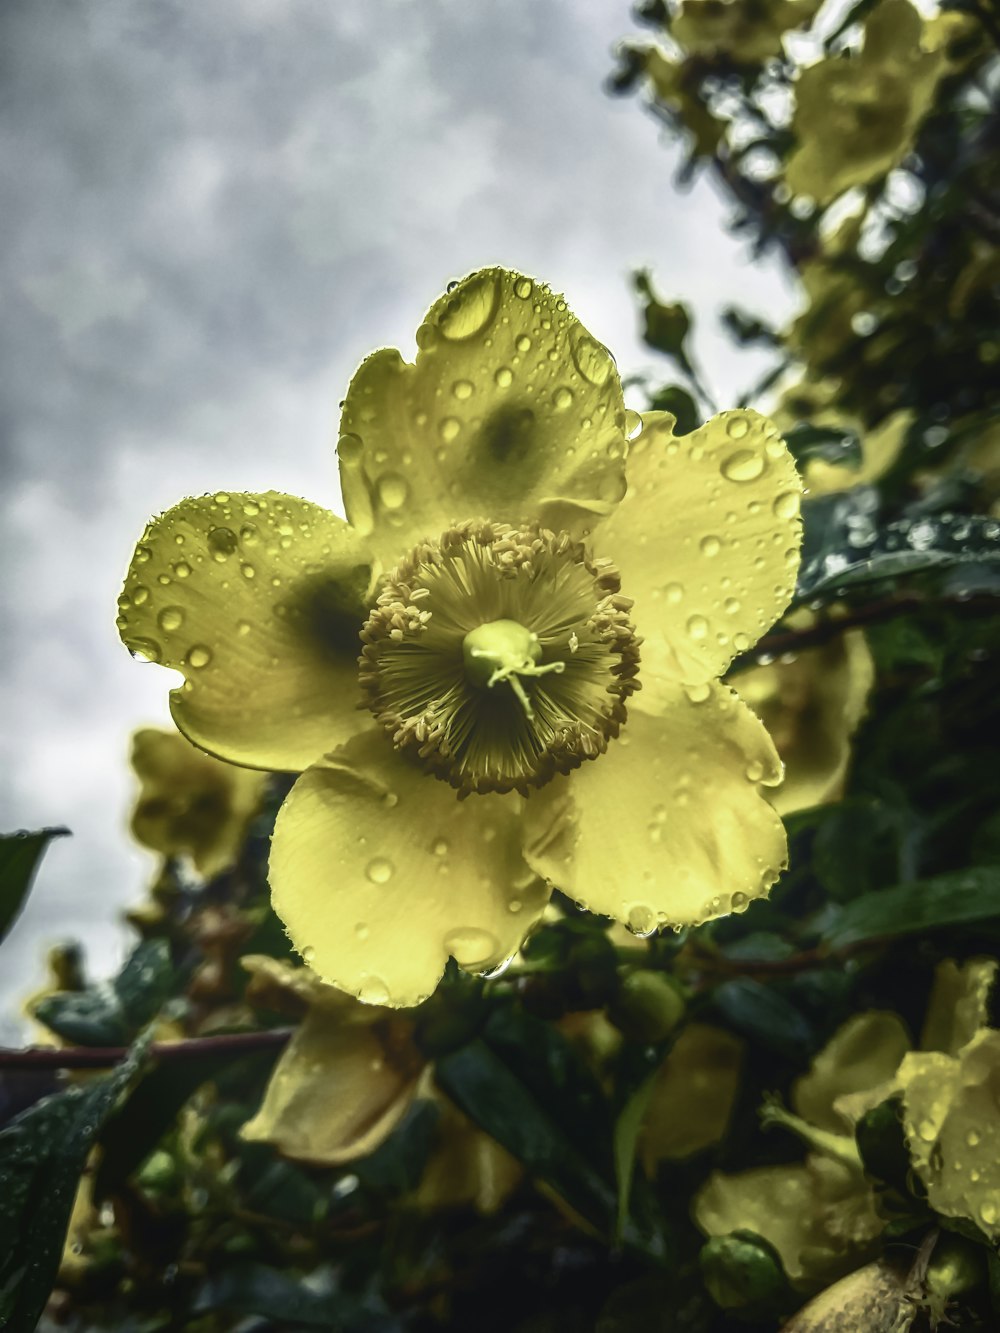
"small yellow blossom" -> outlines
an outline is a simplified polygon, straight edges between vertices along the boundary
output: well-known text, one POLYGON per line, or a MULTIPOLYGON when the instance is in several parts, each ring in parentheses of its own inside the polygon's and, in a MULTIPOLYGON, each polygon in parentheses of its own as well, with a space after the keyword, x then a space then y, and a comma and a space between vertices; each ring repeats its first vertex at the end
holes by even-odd
POLYGON ((744 1047, 742 1042, 731 1034, 707 1024, 691 1022, 681 1032, 656 1075, 639 1136, 639 1156, 647 1173, 652 1174, 661 1161, 683 1159, 720 1141, 725 1134, 738 1090, 744 1047))
POLYGON ((164 856, 190 855, 198 871, 207 878, 231 866, 238 857, 249 822, 259 810, 264 791, 264 775, 221 762, 198 749, 179 733, 150 728, 138 731, 133 735, 130 763, 141 785, 131 815, 131 833, 140 844, 164 856))
POLYGON ((832 56, 803 70, 796 85, 796 106, 791 126, 800 144, 787 163, 786 182, 791 190, 825 205, 853 186, 865 184, 895 167, 909 150, 918 127, 932 105, 938 82, 949 66, 945 49, 938 44, 928 49, 924 20, 908 0, 881 0, 866 20, 862 51, 832 56))
POLYGON ((884 1225, 875 1208, 874 1190, 863 1170, 853 1131, 861 1116, 897 1092, 903 1096, 904 1125, 914 1167, 927 1186, 930 1205, 947 1216, 969 1217, 990 1234, 1000 1234, 1000 1209, 995 1208, 1000 1183, 996 1147, 1000 1132, 994 1097, 1000 1076, 1000 1034, 980 1030, 996 966, 992 960, 973 960, 961 966, 947 960, 938 967, 923 1036, 924 1046, 945 1045, 942 1051, 911 1052, 907 1031, 896 1014, 872 1011, 853 1016, 835 1034, 791 1092, 795 1115, 771 1106, 767 1118, 798 1133, 811 1149, 804 1163, 755 1169, 731 1175, 714 1173, 694 1200, 695 1222, 710 1237, 741 1229, 752 1230, 774 1245, 793 1284, 808 1289, 851 1269, 876 1241, 884 1225))
POLYGON ((298 951, 323 980, 375 1004, 413 1005, 432 992, 449 957, 479 973, 513 955, 543 911, 553 885, 640 933, 709 920, 766 893, 786 860, 785 832, 761 790, 781 780, 780 761, 759 719, 718 678, 785 611, 799 563, 801 486, 790 456, 773 424, 751 410, 725 412, 679 439, 668 413, 626 417, 615 362, 554 293, 520 273, 489 268, 465 278, 433 306, 418 329, 415 363, 385 348, 358 369, 344 402, 338 451, 346 521, 312 503, 280 495, 217 494, 184 501, 150 523, 135 553, 119 603, 121 636, 132 651, 181 671, 186 680, 170 697, 174 720, 197 746, 237 764, 304 772, 277 816, 269 865, 273 902, 298 951))

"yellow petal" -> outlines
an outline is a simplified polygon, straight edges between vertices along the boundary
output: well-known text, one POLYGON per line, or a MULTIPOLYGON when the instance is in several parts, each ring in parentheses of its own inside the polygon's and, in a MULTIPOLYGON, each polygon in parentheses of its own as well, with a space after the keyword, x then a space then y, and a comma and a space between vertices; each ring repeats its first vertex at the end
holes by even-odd
POLYGON ((406 1006, 422 1002, 434 989, 450 954, 467 970, 486 971, 514 954, 543 910, 549 896, 522 860, 519 801, 515 796, 476 796, 460 802, 450 785, 426 775, 395 751, 382 731, 372 727, 301 776, 279 813, 273 838, 269 872, 273 904, 305 962, 325 981, 372 1003, 406 1006))
POLYGON ((687 53, 712 57, 726 52, 738 64, 759 64, 771 58, 783 56, 782 34, 809 22, 819 8, 821 0, 770 0, 749 4, 734 0, 721 4, 716 0, 684 0, 678 15, 671 24, 670 34, 687 53))
POLYGON ((562 298, 523 275, 494 267, 470 275, 434 304, 417 331, 418 356, 411 366, 393 349, 378 350, 361 365, 350 386, 343 410, 338 450, 344 503, 351 523, 371 537, 388 565, 419 540, 439 535, 454 522, 479 517, 516 522, 545 514, 546 502, 564 501, 601 513, 618 501, 624 488, 624 412, 620 382, 612 357, 571 314, 562 298))
POLYGON ((955 1057, 940 1053, 910 1054, 900 1067, 899 1080, 903 1090, 903 1121, 913 1166, 926 1187, 929 1205, 941 1215, 973 1221, 995 1243, 1000 1237, 1000 1032, 983 1028, 955 1057))
POLYGON ((769 420, 750 410, 723 412, 687 436, 672 436, 673 417, 663 412, 646 416, 642 432, 630 445, 627 465, 628 493, 597 533, 601 554, 610 557, 622 573, 622 592, 635 599, 634 620, 643 639, 641 676, 644 690, 654 688, 657 677, 697 684, 721 675, 737 653, 748 650, 782 613, 791 598, 799 561, 801 483, 783 441, 769 420))
POLYGON ((360 729, 362 714, 356 713, 358 634, 367 610, 373 563, 362 540, 341 518, 309 502, 280 494, 219 495, 187 499, 151 522, 135 552, 120 600, 119 629, 125 646, 147 658, 183 672, 186 682, 171 694, 171 712, 179 729, 200 748, 247 767, 298 771, 360 729))
POLYGON ((593 911, 615 917, 641 934, 662 926, 691 925, 747 906, 751 899, 765 895, 787 859, 784 826, 761 793, 760 784, 777 782, 781 765, 762 724, 729 688, 715 683, 686 691, 677 685, 663 695, 663 713, 654 717, 632 704, 621 737, 601 756, 567 776, 554 779, 526 804, 532 836, 525 854, 538 873, 593 911))
POLYGON ((217 761, 196 748, 179 733, 149 728, 133 734, 130 763, 141 785, 131 816, 131 830, 138 843, 165 856, 190 855, 200 873, 209 878, 235 863, 242 846, 248 824, 260 807, 266 779, 262 774, 217 761))
POLYGON ((979 958, 960 965, 953 960, 944 960, 938 965, 921 1039, 921 1048, 926 1051, 941 1051, 955 1056, 988 1022, 989 998, 995 979, 998 966, 996 959, 979 958))
POLYGON ((792 1284, 808 1287, 854 1267, 855 1256, 875 1239, 884 1225, 875 1211, 872 1192, 861 1172, 811 1154, 805 1164, 756 1168, 733 1175, 714 1173, 694 1198, 693 1213, 697 1225, 710 1237, 742 1229, 754 1232, 773 1244, 792 1284))
POLYGON ((827 1044, 816 1056, 808 1073, 797 1080, 793 1088, 792 1103, 797 1113, 814 1127, 840 1134, 853 1127, 851 1122, 834 1104, 838 1098, 868 1091, 893 1078, 903 1057, 910 1049, 910 1040, 905 1026, 895 1013, 880 1011, 869 1011, 854 1016, 841 1026, 827 1044))
POLYGON ((846 631, 826 645, 800 653, 792 662, 777 662, 738 674, 739 694, 763 721, 785 765, 785 777, 769 797, 782 816, 835 799, 841 792, 850 757, 852 736, 865 712, 874 677, 874 664, 862 631, 846 631))
MULTIPOLYGON (((804 476, 807 491, 812 496, 843 491, 856 486, 870 484, 880 479, 892 466, 902 451, 914 414, 908 411, 900 411, 892 414, 872 429, 862 431, 862 464, 857 470, 818 459, 811 460, 806 466, 804 476)), ((858 424, 848 420, 833 410, 813 417, 815 425, 831 424, 853 429, 858 424)))
POLYGON ((381 1025, 363 1025, 341 1022, 341 1010, 319 1003, 312 1005, 274 1068, 259 1112, 241 1128, 243 1139, 272 1143, 284 1156, 318 1165, 337 1165, 369 1154, 385 1140, 405 1114, 414 1097, 422 1063, 414 1047, 388 1026, 400 1020, 384 1018, 381 1025))
POLYGON ((705 1024, 691 1023, 682 1031, 656 1075, 639 1140, 640 1155, 647 1172, 652 1173, 660 1161, 684 1158, 719 1141, 725 1134, 738 1090, 744 1044, 727 1031, 705 1024))
POLYGON ((490 1215, 496 1212, 524 1177, 523 1167, 510 1153, 439 1095, 435 1099, 442 1110, 437 1129, 437 1146, 430 1156, 413 1200, 420 1212, 470 1204, 481 1214, 490 1215))

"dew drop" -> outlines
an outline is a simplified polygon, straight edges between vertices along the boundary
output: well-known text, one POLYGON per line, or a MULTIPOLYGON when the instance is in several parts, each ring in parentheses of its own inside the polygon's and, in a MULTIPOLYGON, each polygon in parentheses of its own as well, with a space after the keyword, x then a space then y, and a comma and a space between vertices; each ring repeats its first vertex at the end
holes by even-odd
POLYGON ((452 386, 452 393, 454 397, 460 401, 466 401, 471 397, 474 391, 474 386, 472 382, 466 379, 462 379, 454 382, 452 386))
POLYGON ((132 600, 135 606, 141 606, 147 602, 149 597, 149 591, 144 585, 136 585, 132 592, 132 600))
POLYGON ((518 352, 525 353, 529 351, 531 347, 531 340, 529 336, 525 334, 520 334, 515 341, 515 346, 518 352))
POLYGON ((494 376, 494 380, 498 387, 504 389, 509 388, 513 381, 513 372, 509 367, 503 366, 496 370, 494 376))
POLYGON ((626 924, 629 930, 635 935, 642 937, 647 937, 655 931, 657 924, 656 913, 646 904, 633 904, 628 911, 626 924))
POLYGON ((424 322, 417 329, 415 337, 416 343, 420 350, 427 350, 433 346, 437 341, 437 329, 430 323, 424 322))
POLYGON ((561 386, 555 390, 553 397, 553 404, 557 411, 565 411, 571 406, 573 399, 573 395, 571 390, 565 386, 561 386))
POLYGON ((936 1128, 934 1122, 929 1119, 925 1119, 918 1125, 917 1130, 919 1137, 926 1142, 932 1142, 936 1136, 936 1128))
POLYGON ((237 549, 238 539, 235 533, 229 527, 219 526, 210 529, 207 538, 207 543, 215 559, 219 561, 225 560, 237 549))
POLYGON ((685 692, 691 703, 700 704, 708 701, 711 696, 712 691, 709 683, 702 683, 685 687, 685 692))
POLYGON ((155 640, 144 638, 136 638, 128 644, 129 650, 134 658, 141 661, 155 663, 160 661, 161 657, 160 645, 155 640))
POLYGON ((240 565, 241 575, 248 580, 252 580, 256 575, 255 567, 251 564, 245 562, 240 565))
POLYGON ((146 563, 151 559, 152 553, 149 547, 139 544, 136 548, 133 559, 135 564, 142 564, 146 563))
POLYGON ((974 1128, 968 1131, 966 1138, 966 1145, 973 1148, 979 1145, 980 1141, 980 1135, 974 1128))
POLYGON ((455 417, 446 417, 439 423, 439 435, 443 442, 450 443, 456 439, 460 432, 461 428, 461 423, 455 417))
POLYGON ((243 505, 243 512, 245 516, 249 518, 256 517, 261 511, 261 504, 252 499, 247 499, 243 505))
POLYGON ((366 868, 366 876, 372 883, 385 884, 390 880, 394 872, 394 867, 391 861, 383 857, 378 857, 369 862, 366 868))
POLYGON ((583 379, 598 388, 606 384, 612 373, 614 365, 611 355, 605 347, 583 331, 582 326, 576 325, 570 336, 570 348, 573 362, 583 379))
POLYGON ((794 492, 786 492, 779 495, 774 501, 772 507, 775 517, 782 520, 787 520, 793 518, 798 514, 800 505, 800 496, 794 492))
POLYGON ((694 615, 688 619, 686 628, 688 633, 692 638, 700 640, 707 636, 709 629, 709 625, 707 620, 704 616, 694 615))
POLYGON ((445 949, 464 967, 487 966, 500 950, 500 942, 491 931, 475 927, 463 927, 451 931, 446 934, 443 941, 445 949))
POLYGON ((174 632, 182 626, 184 619, 184 613, 181 608, 174 606, 165 607, 159 614, 157 620, 159 627, 166 632, 174 632))
POLYGON ((674 605, 678 604, 682 599, 684 595, 684 588, 682 584, 675 582, 666 584, 663 591, 667 602, 674 605))
POLYGON ((213 497, 214 503, 217 505, 225 505, 229 504, 231 499, 230 494, 219 491, 213 497))
POLYGON ((340 461, 347 467, 354 467, 360 465, 364 454, 364 445, 362 440, 357 434, 347 432, 341 435, 338 442, 337 449, 340 461))
POLYGON ((172 566, 175 576, 179 579, 184 579, 190 576, 192 572, 191 566, 185 561, 179 561, 172 566))
POLYGON ((1000 1210, 994 1202, 987 1200, 981 1204, 979 1210, 980 1216, 984 1224, 988 1227, 992 1227, 997 1221, 1000 1216, 1000 1210))
POLYGON ((745 893, 737 891, 732 894, 730 906, 732 911, 737 913, 746 910, 749 904, 748 896, 745 893))
POLYGON ((377 490, 379 501, 386 510, 398 510, 405 504, 409 494, 409 486, 405 479, 397 473, 388 473, 380 477, 377 483, 377 490))
POLYGON ((750 449, 736 450, 727 456, 721 464, 721 472, 728 480, 739 483, 753 482, 765 472, 766 462, 762 454, 750 449))
POLYGON ((520 277, 515 281, 514 288, 515 295, 521 299, 527 299, 532 295, 533 285, 531 280, 525 277, 520 277))
POLYGON ((744 438, 747 434, 749 430, 749 422, 747 418, 741 414, 731 414, 726 423, 726 431, 730 438, 736 440, 744 438))
POLYGON ((445 302, 438 321, 441 334, 450 341, 460 341, 476 335, 492 323, 496 315, 500 294, 497 275, 487 272, 465 282, 455 290, 445 302))
POLYGON ((383 794, 381 802, 384 807, 389 809, 393 808, 398 804, 399 798, 395 792, 387 791, 383 794))
POLYGON ((724 603, 724 608, 727 614, 732 615, 738 614, 741 609, 741 604, 737 598, 727 598, 724 603))
POLYGON ((701 553, 705 556, 710 558, 718 555, 721 549, 721 541, 717 536, 709 535, 701 539, 700 546, 701 553))
POLYGON ((374 974, 364 974, 362 979, 357 998, 363 1003, 379 1006, 386 1005, 390 997, 388 988, 383 980, 374 974))
POLYGON ((756 783, 761 781, 764 775, 764 766, 759 760, 751 760, 747 765, 745 771, 746 776, 749 781, 756 783))
POLYGON ((244 637, 250 633, 252 628, 251 623, 245 620, 240 620, 236 622, 237 633, 240 637, 244 637))
POLYGON ((433 854, 438 857, 443 857, 447 855, 449 850, 449 845, 446 839, 440 838, 433 843, 432 848, 433 854))
POLYGON ((193 669, 201 669, 209 665, 212 659, 212 652, 207 646, 200 644, 192 645, 185 658, 187 665, 193 669))

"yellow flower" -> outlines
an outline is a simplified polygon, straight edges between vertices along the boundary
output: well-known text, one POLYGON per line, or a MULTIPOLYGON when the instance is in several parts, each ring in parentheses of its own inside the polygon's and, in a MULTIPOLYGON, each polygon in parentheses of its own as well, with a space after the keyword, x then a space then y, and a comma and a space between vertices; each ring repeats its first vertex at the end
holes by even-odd
POLYGON ((170 703, 176 723, 197 745, 235 763, 304 772, 279 812, 269 861, 273 901, 298 951, 323 980, 376 1003, 409 1006, 431 993, 450 955, 466 969, 482 972, 514 954, 543 910, 552 885, 641 932, 704 921, 765 893, 786 861, 785 833, 760 788, 780 780, 780 762, 761 723, 718 678, 782 613, 790 598, 800 555, 799 479, 772 423, 752 411, 726 412, 679 439, 667 414, 651 414, 631 441, 614 360, 550 290, 517 273, 490 268, 469 276, 435 304, 417 331, 418 355, 411 366, 394 350, 377 351, 358 368, 344 403, 338 454, 347 520, 289 496, 218 494, 185 501, 150 523, 136 551, 120 602, 119 626, 126 646, 185 674, 170 703))
POLYGON ((931 106, 939 80, 947 70, 948 59, 944 47, 926 42, 924 21, 908 0, 881 0, 866 21, 863 47, 859 53, 838 54, 803 70, 796 84, 796 105, 791 127, 799 142, 786 167, 786 182, 793 192, 826 204, 854 185, 863 185, 895 167, 908 152, 915 133, 931 106))
POLYGON ((782 36, 787 32, 804 26, 810 22, 820 7, 821 0, 684 0, 679 13, 670 28, 671 35, 687 53, 707 57, 724 55, 741 64, 759 64, 771 58, 783 56, 782 36))
POLYGON ((756 1168, 732 1175, 714 1173, 693 1201, 696 1224, 711 1237, 741 1229, 752 1230, 774 1245, 793 1284, 808 1288, 848 1270, 878 1237, 884 1224, 876 1212, 873 1188, 864 1173, 853 1130, 863 1114, 902 1089, 904 1125, 914 1167, 927 1186, 930 1205, 945 1215, 971 1218, 991 1234, 1000 1234, 1000 1208, 995 1208, 1000 1182, 996 1146, 1000 1131, 994 1098, 1000 1082, 1000 1034, 979 1031, 997 964, 991 960, 973 960, 961 966, 947 960, 938 967, 923 1035, 926 1053, 912 1053, 906 1028, 895 1014, 874 1010, 853 1016, 837 1032, 792 1089, 793 1114, 769 1105, 765 1118, 795 1131, 812 1149, 803 1164, 756 1168))
MULTIPOLYGON (((865 713, 875 674, 873 660, 863 632, 854 630, 841 633, 827 644, 801 652, 793 659, 753 668, 739 674, 740 694, 766 725, 785 767, 784 780, 769 793, 770 799, 782 816, 839 798, 851 755, 851 739, 865 713)), ((797 613, 788 624, 806 626, 814 619, 809 613, 797 613)))
POLYGON ((249 822, 259 810, 266 780, 262 774, 222 763, 201 751, 178 733, 149 728, 137 731, 133 736, 130 763, 141 785, 131 815, 131 832, 140 844, 164 856, 190 855, 198 871, 208 878, 236 862, 249 822))
POLYGON ((341 1166, 372 1153, 393 1133, 417 1098, 434 1100, 440 1109, 437 1142, 413 1198, 417 1208, 432 1209, 471 1203, 482 1213, 493 1213, 522 1178, 522 1168, 498 1143, 476 1127, 433 1087, 427 1062, 415 1043, 413 1024, 401 1016, 360 1002, 321 982, 308 968, 292 966, 263 955, 248 955, 241 961, 251 975, 248 998, 252 1004, 302 1019, 274 1068, 260 1109, 240 1130, 244 1140, 270 1143, 286 1157, 319 1166, 341 1166))

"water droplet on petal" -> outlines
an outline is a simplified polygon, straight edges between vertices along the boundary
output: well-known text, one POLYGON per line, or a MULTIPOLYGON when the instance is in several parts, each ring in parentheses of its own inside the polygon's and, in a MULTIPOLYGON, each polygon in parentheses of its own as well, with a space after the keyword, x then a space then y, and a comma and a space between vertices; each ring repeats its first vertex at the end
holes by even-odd
POLYGON ((424 322, 418 327, 415 337, 418 348, 422 350, 427 350, 435 344, 438 338, 437 329, 430 323, 424 322))
POLYGON ((503 366, 496 370, 494 377, 495 382, 499 388, 505 389, 510 387, 513 381, 513 372, 509 367, 503 366))
POLYGON ((614 370, 614 363, 609 351, 583 330, 582 326, 576 325, 570 335, 570 348, 573 361, 582 378, 599 389, 608 381, 614 370))
POLYGON ((701 553, 705 556, 710 558, 718 555, 721 549, 721 541, 717 536, 709 535, 701 539, 700 546, 701 553))
POLYGON ((695 639, 703 639, 708 635, 709 625, 707 620, 704 616, 694 615, 688 619, 686 628, 689 635, 695 639))
POLYGON ((144 585, 137 585, 133 588, 132 595, 132 600, 135 606, 141 606, 149 599, 149 591, 144 585))
POLYGON ((212 651, 205 645, 197 644, 192 646, 188 652, 185 660, 188 666, 194 669, 201 669, 209 665, 212 659, 212 651))
POLYGON ((366 875, 371 882, 378 884, 386 884, 391 878, 395 869, 391 861, 383 857, 378 857, 369 862, 366 868, 366 875))
POLYGON ((684 588, 682 584, 675 582, 666 584, 664 588, 664 593, 666 600, 669 604, 678 604, 682 599, 684 595, 684 588))
POLYGON ((462 967, 479 967, 488 965, 500 949, 500 942, 492 932, 476 927, 461 927, 447 933, 444 938, 444 946, 462 967))
POLYGON ((186 561, 179 561, 172 566, 175 576, 179 579, 184 579, 190 576, 192 572, 191 566, 186 561))
POLYGON ((761 781, 765 772, 764 765, 758 760, 751 760, 747 765, 745 771, 748 780, 755 783, 761 781))
POLYGON ((753 481, 760 477, 764 472, 767 465, 763 454, 751 449, 736 450, 727 456, 721 464, 722 474, 730 481, 741 483, 753 481))
POLYGON ((500 294, 496 273, 486 272, 466 281, 447 298, 438 320, 439 329, 443 336, 452 342, 469 338, 480 332, 492 323, 496 315, 500 294))
POLYGON ((450 443, 456 439, 460 432, 461 428, 461 423, 455 417, 446 417, 439 423, 439 435, 443 442, 450 443))
POLYGON ((184 612, 180 607, 170 606, 163 609, 157 617, 157 622, 160 628, 166 632, 174 632, 182 626, 184 619, 184 612))
POLYGON ((647 937, 655 931, 657 924, 656 914, 652 908, 644 904, 633 904, 628 911, 626 924, 629 930, 634 934, 640 937, 647 937))
POLYGON ((936 1136, 936 1127, 933 1121, 929 1119, 925 1119, 918 1125, 917 1130, 919 1137, 926 1142, 932 1142, 936 1136))
POLYGON ((449 850, 449 845, 446 839, 440 838, 433 843, 432 848, 433 854, 438 857, 443 857, 447 855, 449 850))
POLYGON ((389 989, 381 978, 373 974, 364 974, 359 989, 357 998, 364 1003, 379 1006, 386 1005, 390 997, 389 989))
POLYGON ((207 536, 207 543, 216 561, 222 561, 226 559, 236 550, 238 543, 237 534, 227 527, 219 526, 210 529, 207 536))
POLYGON ((573 395, 571 390, 564 386, 560 386, 555 391, 553 395, 553 404, 557 411, 564 411, 571 406, 573 399, 573 395))
POLYGON ((360 466, 364 453, 364 445, 362 440, 358 435, 351 433, 345 433, 340 436, 337 447, 338 455, 342 464, 348 467, 360 466))
POLYGON ((527 299, 532 295, 533 285, 531 280, 525 277, 520 277, 515 281, 514 288, 515 295, 521 299, 527 299))
POLYGON ((726 431, 731 439, 740 439, 745 437, 748 433, 750 424, 748 419, 742 414, 734 413, 729 415, 726 425, 726 431))
POLYGON ((466 379, 462 379, 455 382, 452 386, 452 393, 454 397, 460 401, 465 401, 469 399, 474 392, 474 386, 472 382, 466 379))
POLYGON ((749 906, 749 901, 748 897, 745 893, 737 891, 732 894, 730 906, 732 911, 738 913, 744 911, 749 906))
POLYGON ((221 506, 229 504, 231 499, 230 494, 219 491, 213 497, 214 503, 221 506))
POLYGON ((786 520, 793 518, 798 514, 800 506, 800 496, 794 492, 786 492, 775 498, 772 508, 776 518, 786 520))
POLYGON ((144 638, 135 638, 128 643, 129 650, 134 658, 142 661, 155 663, 160 661, 161 657, 160 645, 155 640, 144 638))
POLYGON ((409 487, 407 482, 401 475, 394 473, 388 473, 380 477, 377 483, 377 491, 379 500, 383 507, 389 510, 398 510, 405 504, 409 494, 409 487))
POLYGON ((515 343, 516 350, 521 353, 525 353, 530 350, 532 344, 529 336, 522 334, 516 338, 515 343))
POLYGON ((248 580, 252 580, 256 575, 256 570, 254 566, 245 562, 240 564, 241 575, 248 580))

